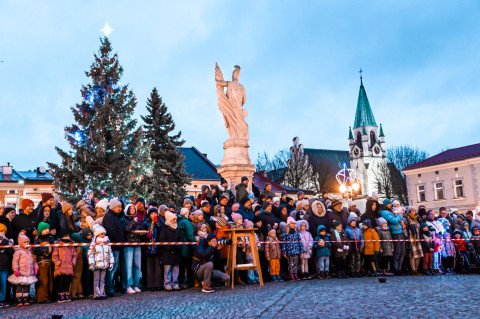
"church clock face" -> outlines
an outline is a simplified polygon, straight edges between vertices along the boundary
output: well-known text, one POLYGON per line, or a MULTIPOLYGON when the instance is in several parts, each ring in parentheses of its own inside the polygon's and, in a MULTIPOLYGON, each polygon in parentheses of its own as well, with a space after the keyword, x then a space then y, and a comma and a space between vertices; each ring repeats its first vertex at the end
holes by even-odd
POLYGON ((359 155, 359 151, 357 147, 354 151, 354 155, 357 156, 359 155))
POLYGON ((377 146, 375 146, 374 150, 375 154, 379 154, 380 152, 380 148, 377 146))

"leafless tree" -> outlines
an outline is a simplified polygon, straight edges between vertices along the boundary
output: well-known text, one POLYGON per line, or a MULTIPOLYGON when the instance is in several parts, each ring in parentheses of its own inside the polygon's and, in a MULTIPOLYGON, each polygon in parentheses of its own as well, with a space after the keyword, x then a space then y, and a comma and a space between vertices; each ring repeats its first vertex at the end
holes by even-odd
POLYGON ((255 164, 257 172, 266 172, 268 178, 277 183, 282 183, 285 173, 290 154, 288 149, 283 149, 271 156, 266 152, 261 154, 259 153, 255 164))
POLYGON ((339 169, 338 164, 332 161, 326 161, 316 160, 310 163, 312 164, 314 176, 312 178, 312 188, 316 193, 320 193, 322 191, 334 192, 338 192, 338 188, 334 190, 334 187, 338 187, 335 177, 339 169))
POLYGON ((308 162, 308 156, 304 154, 304 150, 303 145, 299 143, 299 138, 295 137, 293 140, 293 145, 290 149, 290 158, 287 163, 287 169, 285 173, 284 181, 285 185, 294 188, 309 189, 312 183, 313 171, 312 165, 308 162))
POLYGON ((404 145, 400 145, 387 149, 387 161, 393 164, 398 171, 402 171, 405 168, 416 163, 421 161, 425 159, 429 156, 427 152, 423 150, 421 150, 416 147, 414 148, 410 146, 404 145))

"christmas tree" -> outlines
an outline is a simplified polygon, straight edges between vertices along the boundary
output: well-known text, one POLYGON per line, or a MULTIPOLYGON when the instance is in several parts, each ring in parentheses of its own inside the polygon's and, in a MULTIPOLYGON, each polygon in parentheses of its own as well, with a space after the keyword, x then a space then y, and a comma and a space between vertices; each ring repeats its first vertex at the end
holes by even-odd
POLYGON ((179 152, 178 147, 181 147, 185 141, 181 139, 181 131, 174 135, 171 135, 175 129, 175 125, 171 115, 160 97, 156 88, 154 88, 147 102, 147 116, 142 116, 145 131, 144 134, 146 139, 150 144, 151 171, 145 177, 142 182, 146 190, 145 192, 148 196, 162 204, 171 205, 180 205, 186 193, 185 186, 190 184, 191 178, 185 171, 184 156, 179 152))
POLYGON ((48 163, 52 171, 57 191, 68 200, 76 200, 81 193, 87 188, 92 189, 97 197, 122 196, 131 196, 137 189, 144 171, 144 165, 148 149, 143 146, 142 128, 137 126, 137 121, 132 118, 136 105, 136 99, 134 93, 129 89, 128 85, 120 86, 119 82, 122 76, 123 69, 118 60, 118 55, 113 53, 110 41, 105 37, 101 41, 99 52, 95 55, 90 70, 85 73, 92 82, 86 85, 81 88, 82 102, 71 108, 74 115, 75 123, 65 128, 65 136, 70 146, 70 151, 65 151, 57 147, 55 148, 62 159, 61 164, 48 163))

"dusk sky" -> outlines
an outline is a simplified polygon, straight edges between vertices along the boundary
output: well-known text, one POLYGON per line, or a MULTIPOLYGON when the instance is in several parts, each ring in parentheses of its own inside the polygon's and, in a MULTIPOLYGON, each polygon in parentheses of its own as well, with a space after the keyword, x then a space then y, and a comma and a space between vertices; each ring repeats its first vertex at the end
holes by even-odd
POLYGON ((306 148, 348 149, 348 127, 353 125, 360 81, 358 70, 363 69, 364 83, 377 123, 383 123, 387 147, 403 144, 417 146, 432 155, 442 150, 480 142, 480 1, 201 1, 0 1, 0 62, 0 105, 1 109, 0 166, 10 162, 16 169, 25 170, 60 161, 54 146, 67 149, 63 128, 74 121, 70 107, 81 101, 80 88, 89 81, 85 75, 100 44, 101 29, 107 21, 115 30, 109 37, 124 69, 122 84, 128 83, 138 98, 137 117, 146 112, 145 103, 153 87, 157 87, 185 140, 185 147, 195 146, 218 165, 223 157, 223 143, 228 137, 217 102, 214 78, 215 61, 219 64, 226 79, 230 80, 235 63, 242 67, 240 82, 246 87, 251 159, 256 160, 258 152, 273 152, 290 146, 295 135, 306 148))

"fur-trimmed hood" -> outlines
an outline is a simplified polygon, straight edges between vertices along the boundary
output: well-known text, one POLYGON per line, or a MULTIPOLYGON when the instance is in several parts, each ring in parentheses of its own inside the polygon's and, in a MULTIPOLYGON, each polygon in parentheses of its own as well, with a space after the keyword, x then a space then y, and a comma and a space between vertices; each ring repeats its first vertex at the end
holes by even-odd
POLYGON ((326 213, 326 209, 324 204, 320 201, 316 200, 311 204, 310 208, 314 215, 315 215, 321 218, 322 217, 324 217, 326 213), (320 204, 322 208, 322 212, 319 212, 317 206, 317 204, 320 204))

